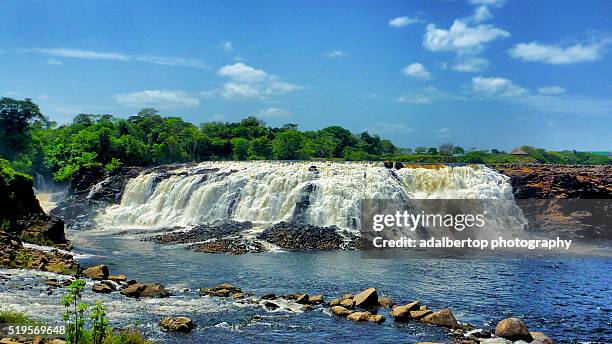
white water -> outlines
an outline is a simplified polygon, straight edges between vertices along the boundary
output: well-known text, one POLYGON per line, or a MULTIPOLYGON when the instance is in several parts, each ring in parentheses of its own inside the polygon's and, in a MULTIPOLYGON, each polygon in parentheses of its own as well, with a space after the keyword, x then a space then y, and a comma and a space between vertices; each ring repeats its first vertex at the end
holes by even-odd
POLYGON ((305 194, 304 190, 310 183, 314 188, 309 197, 310 204, 302 214, 306 223, 321 226, 337 225, 342 228, 350 228, 359 223, 360 200, 365 199, 392 199, 396 200, 440 198, 449 199, 482 199, 513 200, 512 189, 506 177, 484 166, 443 167, 438 169, 420 168, 408 168, 392 170, 383 167, 381 163, 243 162, 205 162, 196 166, 179 168, 163 178, 156 173, 145 173, 128 181, 120 204, 109 207, 96 219, 101 228, 150 228, 184 226, 223 220, 249 221, 262 225, 292 220, 297 201, 305 194), (208 173, 196 173, 203 169, 216 169, 208 173), (309 170, 311 165, 316 165, 317 173, 309 170))

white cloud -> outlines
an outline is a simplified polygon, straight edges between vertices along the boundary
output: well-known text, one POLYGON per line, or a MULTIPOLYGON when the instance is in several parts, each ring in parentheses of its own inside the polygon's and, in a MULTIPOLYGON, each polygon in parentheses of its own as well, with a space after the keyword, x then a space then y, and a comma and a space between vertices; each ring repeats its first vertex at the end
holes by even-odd
POLYGON ((482 24, 475 26, 470 26, 462 20, 455 20, 452 25, 448 30, 438 28, 432 23, 428 24, 426 30, 423 40, 423 44, 426 49, 433 51, 454 51, 458 53, 476 53, 483 49, 483 44, 501 38, 509 37, 510 33, 504 30, 488 24, 482 24))
POLYGON ((478 72, 487 69, 489 63, 487 59, 479 57, 470 57, 468 58, 462 59, 458 62, 452 66, 452 69, 459 72, 478 72))
POLYGON ((274 107, 270 107, 259 112, 259 116, 260 116, 264 118, 287 118, 292 116, 292 113, 287 110, 279 108, 274 107))
POLYGON ((551 64, 569 64, 583 62, 594 61, 600 59, 604 52, 606 45, 610 43, 610 39, 597 42, 585 44, 577 44, 565 47, 556 45, 550 45, 540 44, 536 42, 524 43, 520 43, 511 48, 508 52, 511 57, 525 61, 546 63, 551 64))
POLYGON ((230 41, 225 41, 219 44, 220 48, 227 52, 230 52, 234 50, 233 43, 230 41))
POLYGON ((469 3, 473 5, 479 5, 490 6, 501 7, 505 2, 505 0, 469 0, 469 3))
POLYGON ((60 66, 63 65, 63 62, 60 60, 52 58, 50 58, 46 60, 46 63, 50 65, 60 66))
POLYGON ((392 19, 388 21, 388 24, 393 27, 399 28, 418 23, 422 22, 421 18, 416 17, 410 18, 412 17, 405 16, 401 16, 392 19))
POLYGON ((414 131, 414 129, 407 126, 403 123, 383 123, 379 122, 366 130, 376 133, 409 133, 414 131))
POLYGON ((429 86, 424 89, 408 92, 398 97, 397 101, 401 103, 426 104, 431 104, 435 101, 442 100, 454 100, 459 101, 466 100, 466 97, 462 96, 454 95, 444 92, 432 86, 429 86))
POLYGON ((61 57, 72 58, 89 59, 100 60, 123 61, 129 61, 131 58, 124 54, 109 52, 100 52, 88 50, 72 49, 40 49, 36 48, 38 49, 33 49, 33 51, 47 55, 61 57))
POLYGON ((451 131, 449 128, 445 127, 444 127, 442 128, 441 128, 434 130, 434 134, 435 133, 437 138, 446 138, 450 137, 451 131))
POLYGON ((263 98, 274 95, 292 92, 302 88, 299 86, 281 81, 277 76, 269 74, 262 70, 254 68, 243 63, 239 62, 232 65, 228 65, 221 67, 218 71, 218 75, 230 79, 223 86, 221 90, 217 90, 204 92, 204 94, 219 94, 225 98, 231 99, 250 98, 263 98))
POLYGON ((199 105, 199 100, 196 98, 189 95, 182 91, 162 90, 143 90, 145 91, 138 92, 119 94, 114 95, 114 98, 119 104, 132 107, 139 107, 170 108, 193 107, 199 105))
POLYGON ((489 78, 480 76, 472 78, 472 88, 473 92, 479 95, 490 97, 519 97, 528 94, 527 89, 517 85, 508 79, 497 77, 493 77, 489 78))
MULTIPOLYGON (((121 62, 126 62, 137 61, 161 65, 178 66, 182 66, 198 68, 209 68, 201 61, 196 59, 192 59, 176 57, 165 57, 149 55, 141 55, 137 56, 111 52, 102 52, 89 50, 60 48, 54 49, 48 49, 37 48, 29 50, 29 51, 55 57, 95 60, 101 60, 121 62)), ((56 59, 51 58, 46 60, 48 64, 61 65, 63 62, 56 59)))
POLYGON ((487 20, 492 18, 493 17, 488 7, 484 6, 480 6, 475 9, 474 13, 469 19, 476 23, 479 23, 487 20))
POLYGON ((413 63, 409 65, 408 65, 402 69, 401 70, 402 74, 419 79, 423 80, 427 80, 431 78, 431 74, 422 64, 418 63, 413 63))
POLYGON ((332 58, 341 58, 346 56, 348 54, 342 50, 333 50, 327 54, 327 57, 332 58))
POLYGON ((566 89, 562 87, 558 86, 544 86, 546 87, 542 87, 538 88, 538 93, 540 94, 549 95, 562 94, 566 92, 566 89))

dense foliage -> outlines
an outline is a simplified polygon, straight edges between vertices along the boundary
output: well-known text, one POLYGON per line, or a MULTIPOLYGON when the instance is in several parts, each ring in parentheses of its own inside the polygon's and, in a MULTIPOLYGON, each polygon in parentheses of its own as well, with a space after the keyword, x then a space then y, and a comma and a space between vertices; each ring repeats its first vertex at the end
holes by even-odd
POLYGON ((38 106, 29 99, 21 101, 3 97, 0 103, 0 133, 1 137, 0 156, 8 160, 18 171, 51 175, 58 181, 69 180, 80 168, 102 168, 112 170, 122 165, 146 166, 180 162, 211 160, 298 160, 321 159, 356 160, 393 160, 411 162, 441 162, 496 163, 531 162, 569 164, 610 164, 610 157, 572 151, 552 152, 530 147, 522 147, 530 156, 514 156, 494 149, 490 151, 466 150, 448 143, 435 147, 418 147, 414 150, 398 148, 389 141, 367 132, 354 134, 339 125, 313 131, 299 131, 296 124, 287 124, 281 127, 270 127, 253 116, 236 123, 222 122, 203 123, 199 126, 186 122, 181 117, 163 117, 153 109, 143 109, 137 114, 126 119, 108 115, 80 114, 69 124, 57 127, 40 113, 38 106))

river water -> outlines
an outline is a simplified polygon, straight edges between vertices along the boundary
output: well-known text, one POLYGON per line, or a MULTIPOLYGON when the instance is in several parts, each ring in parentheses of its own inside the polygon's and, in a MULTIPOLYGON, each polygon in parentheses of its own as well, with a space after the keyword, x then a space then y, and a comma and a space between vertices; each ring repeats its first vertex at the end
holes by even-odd
MULTIPOLYGON (((276 251, 239 255, 197 253, 178 246, 162 246, 142 239, 161 227, 184 226, 216 220, 252 221, 263 226, 296 218, 297 204, 307 198, 309 206, 300 210, 299 218, 319 226, 335 225, 351 231, 359 220, 359 200, 366 198, 409 199, 454 198, 496 199, 513 202, 512 189, 505 177, 485 167, 410 168, 394 172, 374 164, 320 164, 314 169, 307 163, 207 163, 168 172, 147 171, 128 181, 120 203, 101 210, 96 220, 98 228, 82 231, 66 231, 81 265, 107 264, 113 274, 124 274, 141 282, 160 282, 175 295, 164 299, 129 299, 117 293, 103 295, 92 293, 89 281, 85 300, 101 299, 108 308, 109 318, 114 327, 134 326, 156 341, 170 343, 232 342, 283 343, 305 342, 410 343, 421 341, 451 341, 448 330, 416 322, 396 323, 382 310, 387 319, 383 324, 355 323, 330 315, 325 306, 305 313, 297 303, 285 302, 279 310, 269 311, 258 304, 243 304, 230 299, 199 297, 198 289, 228 282, 256 295, 297 293, 322 294, 326 300, 372 287, 401 304, 418 299, 432 309, 450 307, 458 320, 491 330, 499 320, 511 316, 522 318, 531 331, 542 331, 560 343, 583 342, 612 343, 612 242, 573 246, 571 252, 540 255, 533 251, 504 252, 485 256, 468 253, 459 258, 385 259, 365 259, 359 251, 291 252, 276 251), (164 333, 157 324, 163 316, 190 316, 199 325, 190 335, 164 333)), ((44 280, 59 276, 40 272, 0 269, 0 308, 20 310, 47 322, 57 322, 64 308, 59 305, 63 289, 49 289, 44 280)), ((513 216, 517 209, 513 206, 502 210, 513 216)), ((92 192, 105 186, 101 182, 92 192)))

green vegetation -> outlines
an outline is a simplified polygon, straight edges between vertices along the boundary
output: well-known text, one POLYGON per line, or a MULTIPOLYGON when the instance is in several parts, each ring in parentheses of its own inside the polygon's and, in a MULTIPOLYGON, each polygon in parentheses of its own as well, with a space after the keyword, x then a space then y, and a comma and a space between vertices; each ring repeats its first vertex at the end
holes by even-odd
MULTIPOLYGON (((495 149, 484 151, 472 149, 466 150, 448 143, 436 147, 398 148, 392 142, 366 132, 355 134, 339 126, 332 126, 319 130, 301 132, 295 124, 287 124, 281 127, 270 127, 253 116, 236 123, 220 122, 203 123, 199 127, 178 117, 163 117, 154 109, 143 109, 137 114, 124 119, 110 115, 80 114, 73 119, 72 123, 58 127, 43 116, 36 105, 30 99, 20 100, 3 98, 0 102, 0 135, 4 135, 0 153, 16 170, 32 174, 52 175, 56 181, 68 181, 81 169, 104 169, 111 171, 123 165, 144 166, 181 162, 212 160, 390 160, 421 163, 426 162, 486 163, 490 164, 522 162, 531 163, 578 164, 611 164, 612 158, 599 154, 571 151, 551 152, 531 147, 523 147, 529 156, 515 156, 495 149)), ((7 165, 4 160, 0 165, 3 171, 7 165)))
POLYGON ((144 339, 140 333, 132 329, 121 331, 115 334, 110 327, 106 314, 106 309, 101 301, 96 301, 92 307, 90 313, 91 327, 88 331, 85 327, 86 320, 85 313, 90 306, 82 301, 82 293, 85 287, 85 281, 81 279, 76 279, 67 287, 67 291, 62 300, 62 305, 67 309, 63 315, 63 320, 68 322, 68 327, 66 335, 66 342, 73 344, 149 344, 151 342, 144 339))
POLYGON ((0 310, 0 324, 6 324, 23 325, 32 324, 36 323, 36 322, 27 317, 24 313, 11 310, 0 310))

